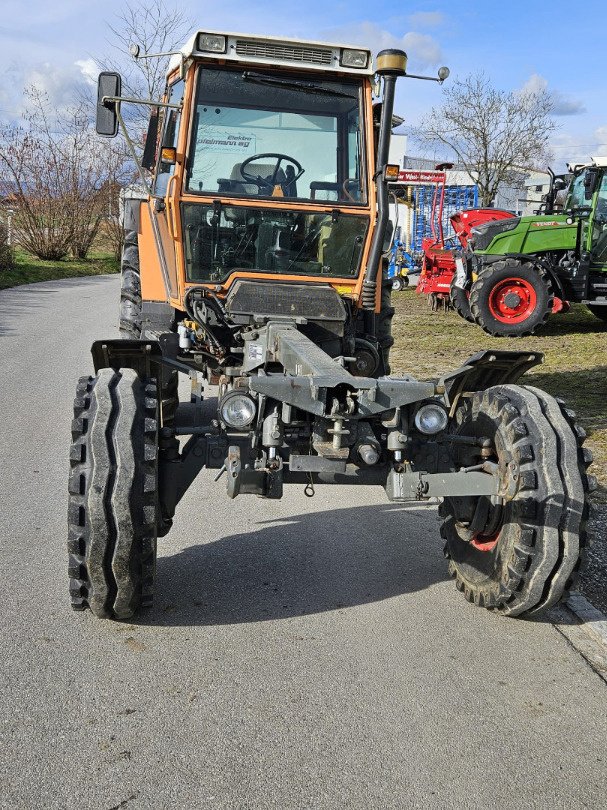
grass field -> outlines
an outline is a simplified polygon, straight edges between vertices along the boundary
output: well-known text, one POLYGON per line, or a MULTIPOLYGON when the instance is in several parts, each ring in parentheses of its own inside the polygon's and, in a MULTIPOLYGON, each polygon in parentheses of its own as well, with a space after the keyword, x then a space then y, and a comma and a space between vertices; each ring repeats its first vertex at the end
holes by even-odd
POLYGON ((469 356, 483 349, 530 350, 544 352, 545 362, 524 376, 524 380, 566 400, 588 433, 587 445, 594 453, 595 463, 590 471, 600 479, 596 497, 598 501, 607 502, 607 326, 593 316, 582 305, 574 305, 569 314, 552 316, 541 332, 533 337, 518 339, 492 338, 478 327, 466 322, 453 312, 429 312, 427 299, 410 289, 392 295, 396 311, 393 327, 395 342, 391 355, 392 373, 409 373, 419 378, 436 377, 461 365, 469 356))
POLYGON ((41 260, 21 250, 16 250, 16 264, 13 270, 0 270, 0 289, 25 284, 81 276, 99 275, 119 272, 119 265, 113 256, 106 252, 91 252, 90 258, 85 260, 69 259, 54 261, 47 261, 41 260))

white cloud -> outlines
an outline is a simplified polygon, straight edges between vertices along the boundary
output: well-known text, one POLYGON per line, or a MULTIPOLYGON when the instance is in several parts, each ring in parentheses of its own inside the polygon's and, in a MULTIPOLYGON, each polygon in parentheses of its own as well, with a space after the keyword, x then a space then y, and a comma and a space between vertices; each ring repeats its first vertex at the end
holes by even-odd
POLYGON ((15 63, 0 74, 0 124, 14 124, 23 123, 23 117, 28 105, 28 99, 24 92, 31 87, 48 96, 51 108, 57 117, 74 108, 83 102, 88 103, 92 96, 91 90, 96 81, 91 71, 92 60, 80 60, 76 65, 61 67, 49 62, 26 65, 15 63))
POLYGON ((442 12, 436 11, 425 12, 421 11, 411 14, 408 18, 409 22, 412 28, 434 28, 442 25, 445 21, 445 16, 442 12))
POLYGON ((562 132, 553 135, 549 147, 555 159, 551 162, 552 167, 558 171, 563 170, 567 164, 581 164, 588 163, 591 157, 607 154, 607 126, 603 126, 596 129, 593 133, 587 132, 570 133, 562 132))
POLYGON ((586 108, 584 104, 581 100, 566 97, 559 93, 556 92, 552 94, 553 98, 553 115, 562 116, 577 115, 586 112, 586 108))
POLYGON ((334 41, 363 45, 371 49, 374 53, 387 48, 396 48, 405 50, 409 58, 409 64, 414 72, 420 69, 428 68, 438 65, 442 59, 442 52, 439 44, 432 36, 412 31, 400 36, 381 28, 376 23, 365 21, 360 23, 342 26, 326 31, 323 38, 334 41))
POLYGON ((91 58, 86 59, 76 60, 74 64, 79 68, 82 75, 87 82, 92 86, 96 86, 99 73, 99 68, 95 60, 91 58))
POLYGON ((57 109, 64 109, 77 103, 79 89, 84 81, 82 73, 71 68, 60 68, 48 63, 44 63, 31 68, 25 75, 23 84, 26 88, 30 86, 47 95, 52 106, 57 109))
POLYGON ((442 59, 442 52, 440 46, 431 36, 414 32, 408 32, 402 39, 405 51, 407 52, 410 61, 425 67, 429 67, 437 65, 442 59))
POLYGON ((541 75, 534 73, 529 77, 520 90, 521 94, 535 94, 547 91, 548 85, 548 81, 541 75))
POLYGON ((552 114, 556 116, 562 116, 577 115, 586 111, 584 103, 579 99, 569 97, 559 91, 549 90, 549 84, 546 78, 534 72, 527 80, 520 90, 521 93, 538 94, 536 93, 546 92, 551 96, 553 104, 552 114))
POLYGON ((594 157, 599 156, 607 155, 607 125, 604 125, 597 128, 594 133, 594 136, 596 140, 596 149, 594 153, 594 157))

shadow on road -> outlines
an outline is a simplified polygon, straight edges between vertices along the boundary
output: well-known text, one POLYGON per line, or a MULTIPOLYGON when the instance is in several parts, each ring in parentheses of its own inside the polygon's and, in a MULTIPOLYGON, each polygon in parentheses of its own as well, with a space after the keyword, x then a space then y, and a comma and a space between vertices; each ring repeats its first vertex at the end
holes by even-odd
POLYGON ((402 594, 422 590, 446 578, 446 564, 437 546, 438 527, 435 512, 411 514, 409 510, 389 504, 296 515, 279 522, 260 523, 255 530, 221 538, 211 543, 192 546, 172 556, 159 557, 156 590, 156 607, 139 618, 140 624, 173 626, 190 625, 217 625, 260 621, 317 613, 379 601, 402 594), (432 541, 421 555, 418 544, 407 541, 415 520, 415 536, 431 537, 432 541))

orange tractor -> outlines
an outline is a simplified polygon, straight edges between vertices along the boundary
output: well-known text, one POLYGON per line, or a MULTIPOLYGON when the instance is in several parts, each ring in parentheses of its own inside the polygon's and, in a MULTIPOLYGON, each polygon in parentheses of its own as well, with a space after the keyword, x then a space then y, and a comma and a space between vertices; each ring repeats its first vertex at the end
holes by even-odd
MULTIPOLYGON (((396 80, 406 74, 406 54, 397 50, 381 51, 374 64, 369 50, 350 46, 204 31, 198 31, 172 60, 164 101, 142 100, 164 111, 161 131, 153 113, 141 173, 148 193, 126 210, 120 322, 124 339, 99 340, 92 347, 95 372, 78 382, 72 431, 68 548, 71 601, 75 610, 90 609, 96 616, 122 619, 151 604, 158 537, 168 533, 181 498, 205 467, 225 480, 228 498, 249 494, 280 499, 284 486, 301 485, 310 496, 320 485, 383 485, 389 500, 398 503, 441 498, 442 529, 451 575, 470 602, 511 615, 534 615, 561 599, 576 577, 586 539, 587 456, 570 412, 544 392, 515 384, 522 373, 542 360, 533 352, 483 352, 438 380, 418 380, 415 375, 389 376, 391 329, 390 282, 382 276, 382 258, 389 245, 388 182, 399 170, 387 164, 396 80), (208 397, 204 408, 179 403, 178 374, 189 376, 196 406, 208 397), (383 84, 380 115, 372 100, 383 84)), ((99 78, 97 131, 111 138, 123 124, 119 74, 103 73, 99 78)), ((200 515, 220 508, 203 499, 200 515)))

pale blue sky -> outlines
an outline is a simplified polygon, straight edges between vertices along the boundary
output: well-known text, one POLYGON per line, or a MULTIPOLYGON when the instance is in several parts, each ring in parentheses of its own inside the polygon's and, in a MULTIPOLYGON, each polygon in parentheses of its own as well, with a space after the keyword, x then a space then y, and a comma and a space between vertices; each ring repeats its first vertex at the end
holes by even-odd
MULTIPOLYGON (((454 77, 482 69, 497 87, 516 90, 529 83, 546 87, 554 96, 559 128, 552 140, 556 158, 579 160, 607 152, 607 88, 604 52, 600 45, 607 29, 607 2, 588 0, 578 7, 562 0, 549 3, 512 0, 508 3, 472 0, 466 3, 422 2, 315 0, 299 3, 271 0, 250 3, 202 0, 178 5, 199 27, 363 43, 377 51, 385 46, 402 47, 409 53, 409 71, 434 73, 439 65, 448 64, 454 77)), ((68 103, 75 80, 82 81, 92 58, 106 52, 107 23, 122 6, 121 0, 90 4, 90 0, 28 0, 2 0, 2 23, 0 27, 0 121, 12 120, 20 110, 23 84, 33 82, 47 90, 58 107, 68 103)), ((440 87, 434 83, 405 81, 400 86, 396 110, 414 125, 424 111, 440 101, 440 87)))

